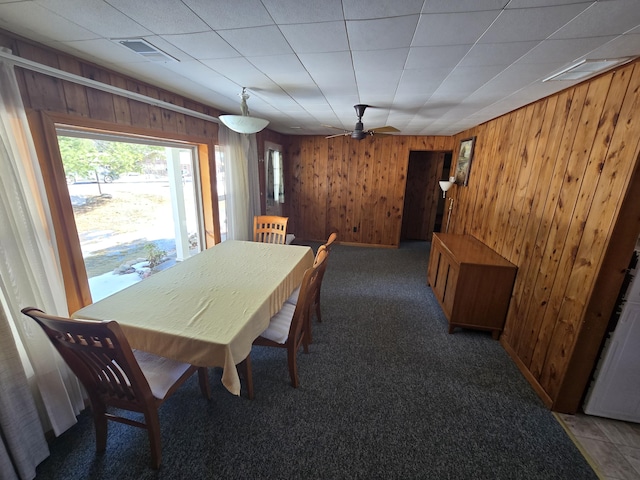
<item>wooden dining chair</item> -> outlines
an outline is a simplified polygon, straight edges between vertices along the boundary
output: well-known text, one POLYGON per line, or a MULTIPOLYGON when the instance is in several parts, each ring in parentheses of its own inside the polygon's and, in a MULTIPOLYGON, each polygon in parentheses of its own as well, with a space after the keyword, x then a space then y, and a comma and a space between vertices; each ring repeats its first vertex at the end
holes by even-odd
POLYGON ((287 231, 288 217, 274 216, 254 216, 254 241, 257 242, 281 244, 286 244, 286 239, 287 231))
POLYGON ((300 289, 300 294, 296 305, 285 302, 281 310, 271 318, 269 326, 253 343, 255 345, 282 348, 287 349, 287 355, 289 371, 292 386, 296 389, 299 385, 297 362, 297 354, 302 344, 305 353, 308 353, 308 338, 307 327, 312 303, 316 293, 322 267, 327 257, 326 249, 323 249, 316 263, 310 268, 305 271, 300 289))
POLYGON ((118 323, 113 321, 76 320, 48 315, 35 307, 22 308, 22 313, 37 321, 57 350, 84 387, 90 399, 96 434, 96 452, 105 452, 107 442, 107 421, 110 420, 147 429, 151 448, 151 465, 155 470, 161 465, 161 440, 158 408, 169 397, 193 374, 198 371, 201 392, 209 400, 210 394, 207 370, 142 351, 132 350, 118 323), (107 412, 107 406, 142 413, 145 419, 144 423, 107 412))
MULTIPOLYGON (((323 263, 317 290, 316 295, 312 303, 311 308, 319 322, 322 322, 320 300, 322 283, 328 262, 328 258, 330 254, 332 246, 337 238, 337 234, 334 232, 329 237, 326 243, 319 246, 316 256, 314 260, 314 266, 318 261, 318 255, 322 250, 326 250, 327 258, 323 263)), ((294 305, 297 303, 300 290, 299 286, 286 301, 294 305)), ((307 328, 308 334, 308 339, 309 343, 312 343, 312 336, 311 315, 309 315, 307 328)))

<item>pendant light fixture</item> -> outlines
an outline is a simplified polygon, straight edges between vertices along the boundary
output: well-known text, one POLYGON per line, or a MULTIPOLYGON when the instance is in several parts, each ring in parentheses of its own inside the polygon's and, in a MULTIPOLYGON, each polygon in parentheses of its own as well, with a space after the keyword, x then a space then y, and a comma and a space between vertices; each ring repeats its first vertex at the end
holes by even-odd
POLYGON ((241 109, 242 115, 220 115, 219 120, 229 128, 234 131, 239 133, 248 134, 256 133, 262 130, 269 124, 268 120, 250 116, 247 104, 247 100, 250 96, 246 93, 246 89, 244 86, 241 95, 241 109))

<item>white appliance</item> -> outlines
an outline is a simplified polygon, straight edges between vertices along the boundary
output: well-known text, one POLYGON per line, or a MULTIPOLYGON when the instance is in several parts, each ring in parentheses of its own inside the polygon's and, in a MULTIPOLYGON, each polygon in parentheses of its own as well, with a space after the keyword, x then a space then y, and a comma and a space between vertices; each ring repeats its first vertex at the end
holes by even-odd
MULTIPOLYGON (((630 272, 633 276, 625 295, 620 316, 616 325, 605 345, 583 408, 586 414, 633 422, 640 423, 640 266, 636 264, 630 272)), ((639 253, 638 245, 635 253, 639 253)))

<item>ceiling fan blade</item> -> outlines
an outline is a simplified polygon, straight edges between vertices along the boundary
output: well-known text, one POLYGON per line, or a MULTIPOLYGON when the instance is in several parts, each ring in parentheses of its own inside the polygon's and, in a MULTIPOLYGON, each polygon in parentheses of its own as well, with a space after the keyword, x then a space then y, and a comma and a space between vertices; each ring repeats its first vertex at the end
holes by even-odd
POLYGON ((346 136, 351 134, 351 132, 344 132, 346 133, 336 134, 324 137, 327 139, 342 136, 346 136))
POLYGON ((369 129, 370 132, 379 133, 396 133, 401 131, 392 126, 382 126, 384 127, 380 127, 369 129))

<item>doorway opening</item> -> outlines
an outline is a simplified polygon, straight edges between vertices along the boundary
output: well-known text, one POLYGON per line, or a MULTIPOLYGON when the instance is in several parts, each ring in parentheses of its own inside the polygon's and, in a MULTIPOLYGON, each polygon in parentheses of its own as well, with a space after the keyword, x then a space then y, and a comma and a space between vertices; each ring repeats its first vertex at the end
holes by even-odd
POLYGON ((443 179, 448 179, 451 164, 452 152, 448 151, 411 151, 409 157, 400 241, 414 240, 431 241, 433 231, 441 231, 443 225, 444 209, 444 201, 438 182, 443 179))

